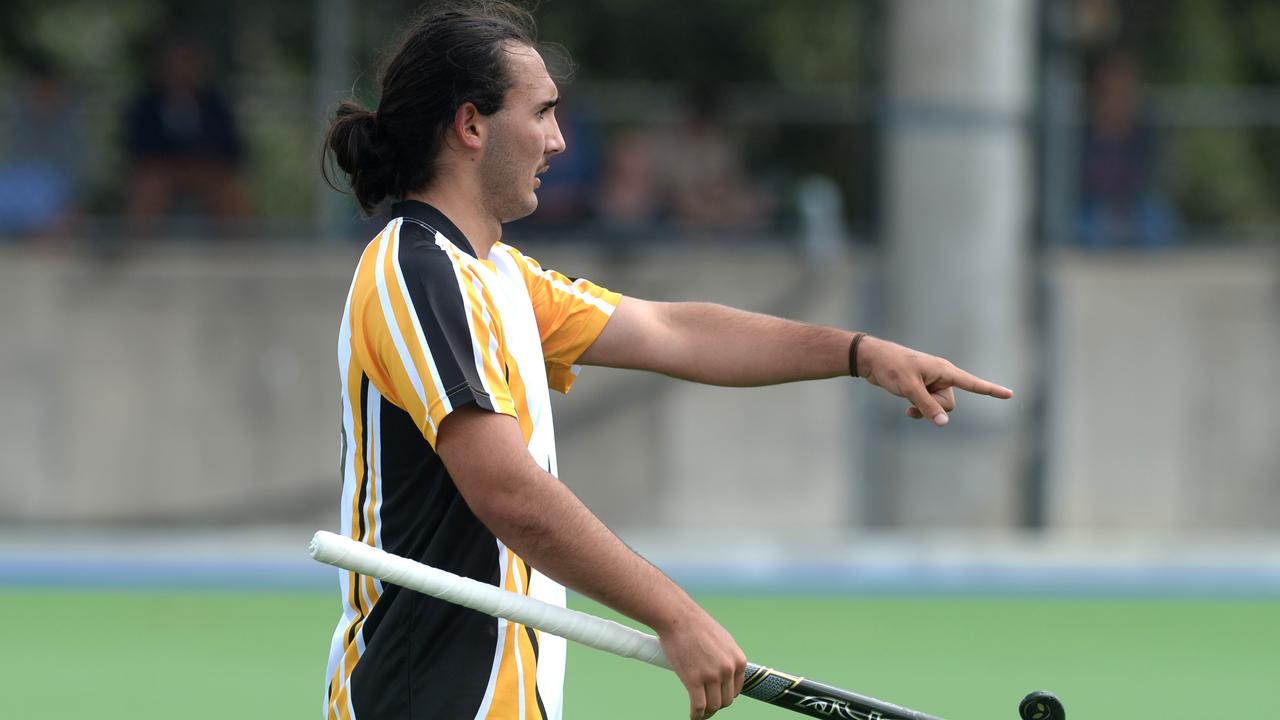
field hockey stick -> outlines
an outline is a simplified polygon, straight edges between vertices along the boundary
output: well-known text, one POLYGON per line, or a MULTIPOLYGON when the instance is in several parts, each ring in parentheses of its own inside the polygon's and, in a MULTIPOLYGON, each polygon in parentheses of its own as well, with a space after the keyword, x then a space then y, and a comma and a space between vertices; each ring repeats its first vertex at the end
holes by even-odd
MULTIPOLYGON (((551 604, 429 566, 326 531, 318 531, 313 538, 308 551, 315 560, 549 633, 603 651, 671 670, 658 638, 615 622, 551 604)), ((812 717, 852 720, 937 720, 941 718, 748 662, 741 694, 812 717)), ((1039 692, 1028 695, 1018 706, 1022 720, 1065 720, 1061 704, 1049 693, 1039 692)))

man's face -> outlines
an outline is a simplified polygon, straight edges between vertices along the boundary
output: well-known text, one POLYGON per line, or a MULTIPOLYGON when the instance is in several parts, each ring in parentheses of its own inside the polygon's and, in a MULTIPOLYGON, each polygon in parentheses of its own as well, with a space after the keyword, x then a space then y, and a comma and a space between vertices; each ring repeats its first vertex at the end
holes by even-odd
POLYGON ((564 150, 565 144, 554 115, 554 107, 558 100, 558 90, 549 75, 541 56, 532 48, 514 44, 507 47, 507 64, 514 84, 508 91, 501 109, 487 118, 489 134, 480 157, 479 174, 483 196, 482 201, 491 214, 503 223, 527 216, 536 209, 538 202, 535 192, 541 182, 536 176, 547 169, 550 157, 564 150))

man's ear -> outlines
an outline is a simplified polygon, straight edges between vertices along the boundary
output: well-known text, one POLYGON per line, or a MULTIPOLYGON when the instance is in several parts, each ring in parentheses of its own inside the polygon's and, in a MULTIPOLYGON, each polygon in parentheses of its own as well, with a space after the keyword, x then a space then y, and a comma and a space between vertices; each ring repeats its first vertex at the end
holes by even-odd
POLYGON ((472 102, 465 102, 456 111, 451 130, 452 137, 465 149, 478 150, 482 147, 485 132, 484 123, 485 118, 472 102))

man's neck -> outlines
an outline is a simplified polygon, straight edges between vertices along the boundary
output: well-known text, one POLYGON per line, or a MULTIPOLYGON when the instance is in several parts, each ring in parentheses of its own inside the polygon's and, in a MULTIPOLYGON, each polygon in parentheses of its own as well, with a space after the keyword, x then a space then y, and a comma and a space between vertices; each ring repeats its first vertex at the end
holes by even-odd
POLYGON ((491 249, 501 238, 501 224, 488 215, 478 203, 461 193, 433 188, 416 193, 406 194, 406 199, 421 201, 434 207, 446 216, 463 234, 471 245, 478 258, 486 260, 491 249))

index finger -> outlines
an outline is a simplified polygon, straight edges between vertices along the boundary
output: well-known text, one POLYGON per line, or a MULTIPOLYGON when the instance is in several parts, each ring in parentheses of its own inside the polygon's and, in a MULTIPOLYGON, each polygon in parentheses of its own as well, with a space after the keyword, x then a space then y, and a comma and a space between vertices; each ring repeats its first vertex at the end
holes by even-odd
POLYGON ((958 368, 954 368, 947 380, 950 385, 972 393, 989 396, 1001 399, 1011 399, 1014 394, 1012 390, 1003 386, 996 384, 978 377, 958 368))

